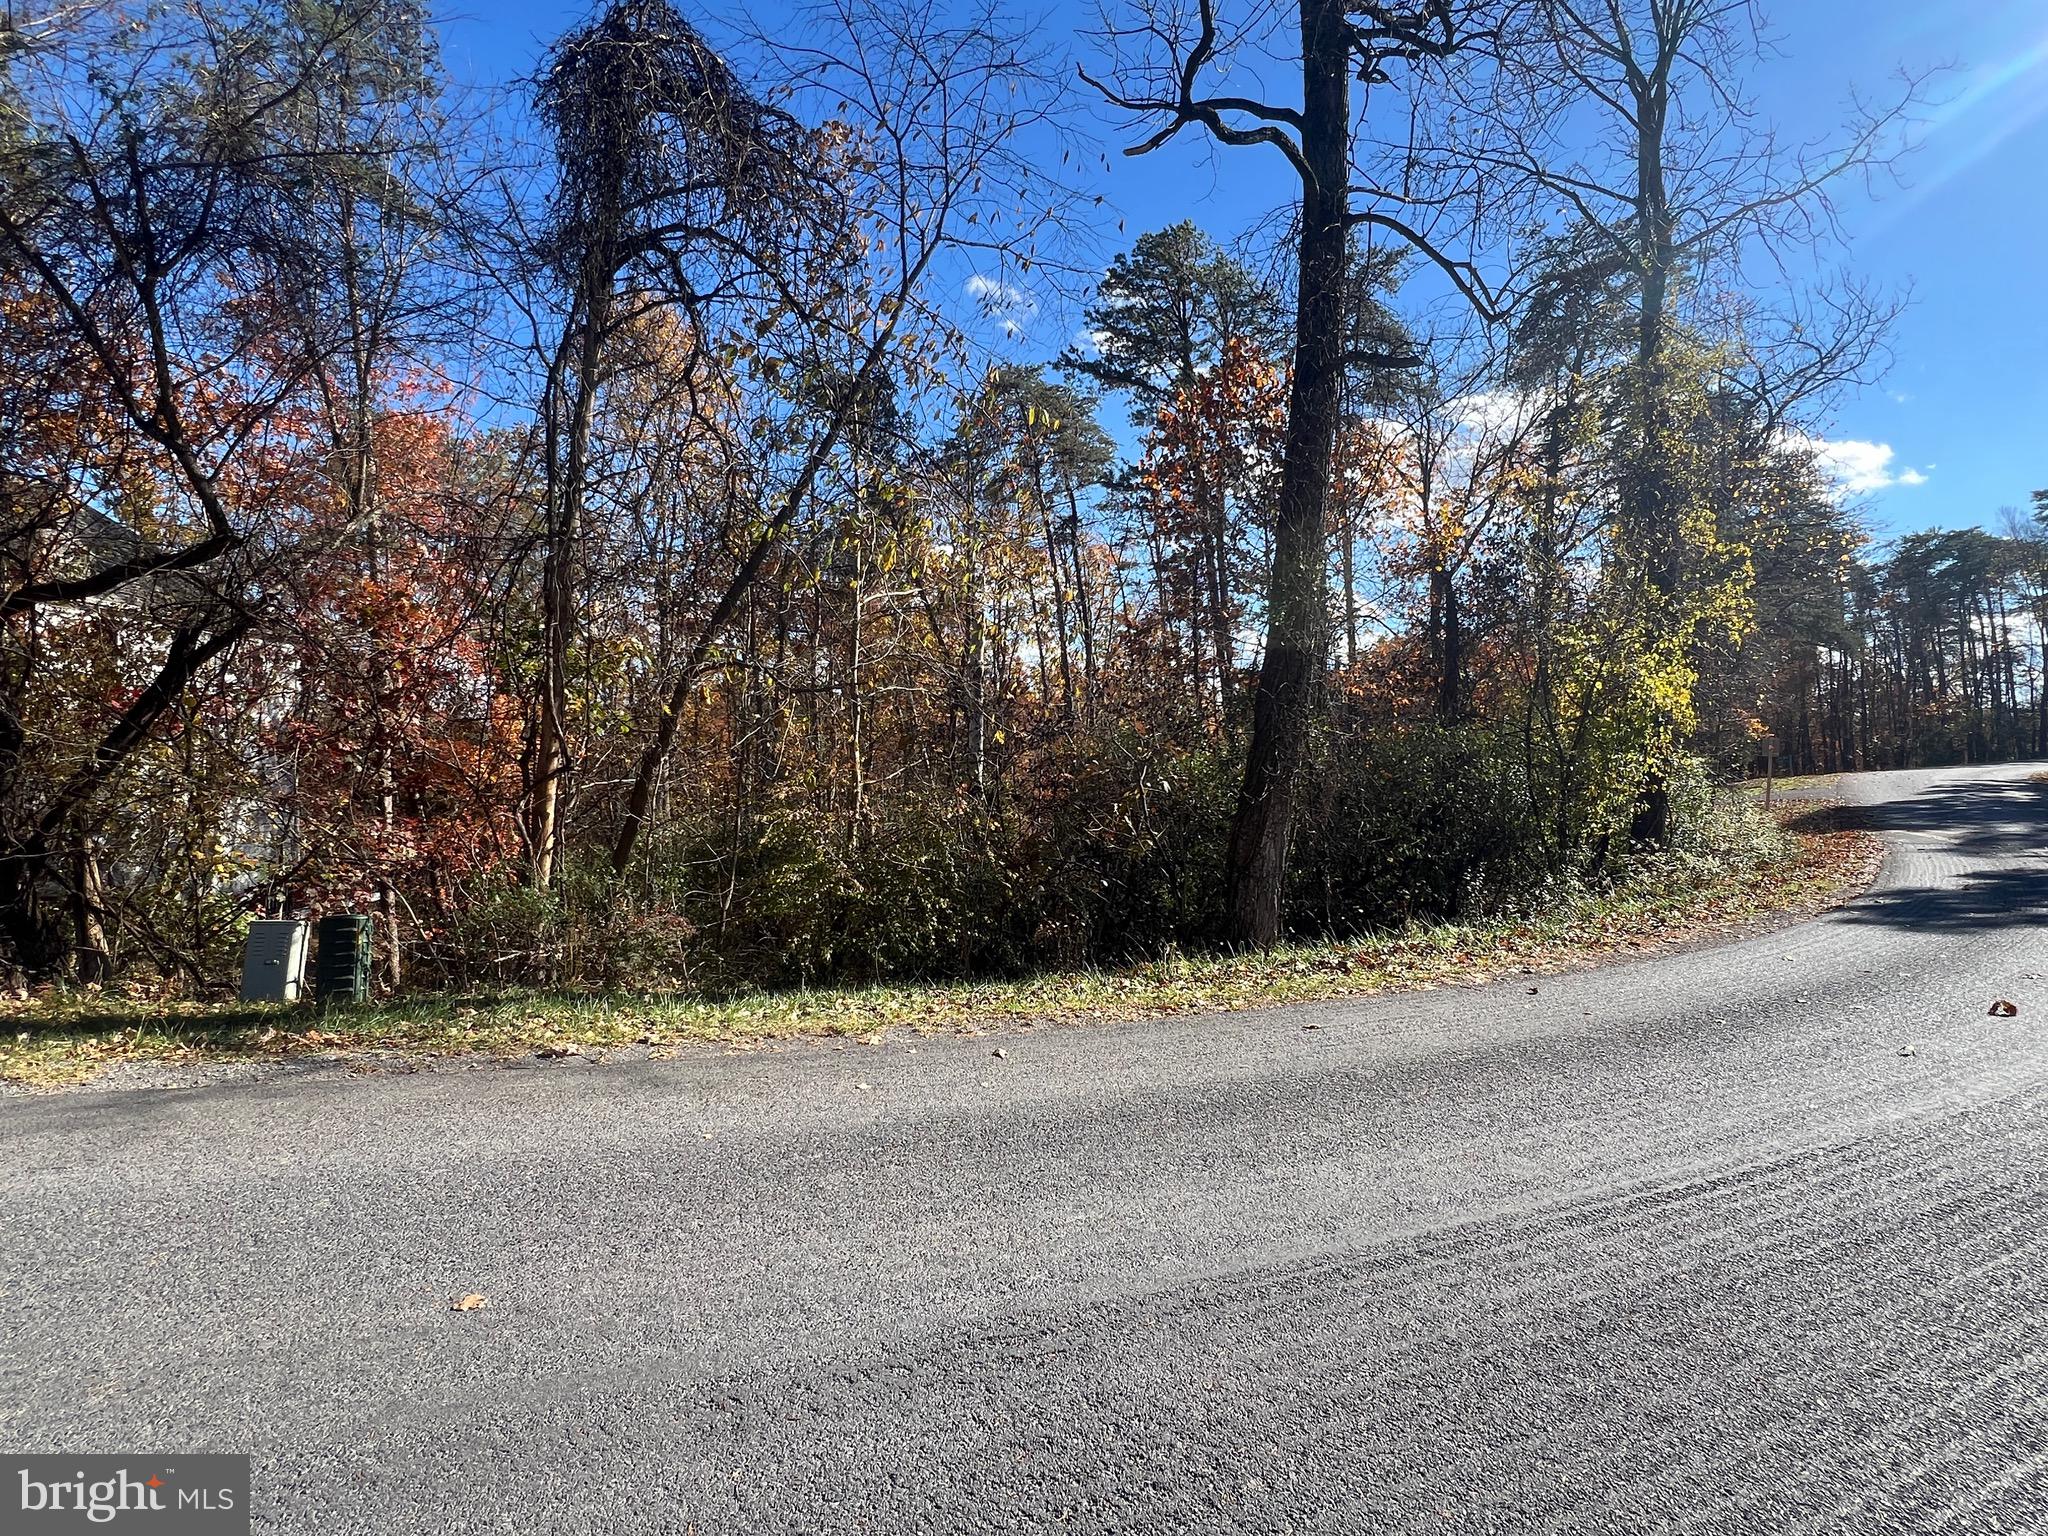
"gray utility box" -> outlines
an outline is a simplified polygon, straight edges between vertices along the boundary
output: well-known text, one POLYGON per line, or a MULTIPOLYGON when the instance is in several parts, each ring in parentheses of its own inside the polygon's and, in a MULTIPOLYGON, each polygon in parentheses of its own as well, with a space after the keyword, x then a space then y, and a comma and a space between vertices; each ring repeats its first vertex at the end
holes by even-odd
POLYGON ((240 997, 243 1002, 298 1002, 303 994, 307 957, 308 923, 296 920, 258 920, 251 923, 247 937, 240 997))

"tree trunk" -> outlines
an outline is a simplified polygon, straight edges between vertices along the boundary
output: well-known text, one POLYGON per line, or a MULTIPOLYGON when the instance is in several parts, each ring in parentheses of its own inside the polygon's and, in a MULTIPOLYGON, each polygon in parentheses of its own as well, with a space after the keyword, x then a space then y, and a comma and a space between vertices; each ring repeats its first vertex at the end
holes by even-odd
POLYGON ((1354 669, 1358 660, 1359 612, 1356 561, 1356 499, 1347 490, 1343 503, 1341 536, 1343 541, 1341 552, 1345 633, 1344 655, 1346 669, 1354 669))
MULTIPOLYGON (((0 845, 0 929, 21 968, 32 977, 47 974, 62 964, 65 946, 60 926, 55 933, 41 903, 44 882, 65 883, 55 860, 69 824, 136 749, 205 667, 248 632, 254 620, 239 614, 209 636, 202 621, 180 630, 172 638, 167 656, 155 677, 126 707, 86 761, 53 791, 29 831, 0 845)), ((18 751, 19 730, 11 714, 0 714, 0 760, 18 751)))
POLYGON ((72 884, 75 967, 77 980, 84 985, 104 984, 112 975, 112 953, 105 931, 103 879, 98 849, 88 841, 74 854, 74 878, 72 884))
POLYGON ((1220 488, 1212 493, 1203 575, 1216 677, 1216 715, 1227 737, 1234 734, 1231 710, 1231 678, 1235 668, 1235 640, 1231 625, 1228 568, 1229 533, 1227 504, 1220 488))
POLYGON ((1266 643, 1254 699, 1252 729, 1228 854, 1229 933, 1239 943, 1267 945, 1279 938, 1297 781, 1309 739, 1311 691, 1323 651, 1326 512, 1342 385, 1343 289, 1347 252, 1350 57, 1343 0, 1305 0, 1301 7, 1303 88, 1302 155, 1306 165, 1298 262, 1296 340, 1273 551, 1266 643))
POLYGON ((1082 522, 1072 478, 1066 478, 1065 493, 1068 506, 1068 532, 1074 584, 1074 597, 1082 647, 1083 673, 1083 712, 1092 723, 1094 716, 1096 683, 1095 672, 1095 651, 1091 602, 1084 562, 1082 522))
POLYGON ((1443 724, 1456 724, 1462 716, 1462 643, 1461 624, 1455 581, 1451 571, 1439 569, 1431 573, 1435 602, 1440 618, 1440 663, 1437 708, 1438 717, 1443 724))
POLYGON ((865 662, 866 548, 857 535, 853 542, 855 566, 849 585, 849 613, 846 698, 850 755, 849 813, 845 841, 850 851, 858 848, 863 823, 867 813, 865 771, 867 744, 862 672, 865 662))
MULTIPOLYGON (((1664 161, 1664 143, 1668 106, 1668 65, 1650 75, 1634 93, 1637 157, 1636 218, 1642 279, 1637 317, 1635 463, 1631 477, 1631 520, 1651 592, 1667 602, 1679 592, 1681 537, 1662 458, 1665 433, 1664 370, 1665 310, 1676 256, 1664 161)), ((1630 828, 1631 841, 1643 846, 1663 848, 1670 838, 1669 787, 1664 764, 1654 762, 1640 792, 1630 828)))
POLYGON ((1077 716, 1077 701, 1072 667, 1068 597, 1051 502, 1046 489, 1042 454, 1026 427, 1026 440, 1030 445, 1033 493, 1043 533, 1052 595, 1057 646, 1057 664, 1065 716, 1071 722, 1077 716))
MULTIPOLYGON (((569 384, 568 420, 558 426, 551 420, 549 433, 561 432, 563 440, 552 447, 541 586, 543 653, 535 737, 530 833, 533 856, 532 879, 535 888, 545 890, 554 882, 561 836, 561 803, 569 762, 566 722, 569 657, 574 627, 574 557, 580 529, 582 485, 601 340, 601 320, 585 306, 582 332, 575 340, 575 361, 568 380, 557 379, 569 384)), ((562 402, 550 401, 551 418, 562 402)))
POLYGON ((963 668, 966 682, 966 733, 970 776, 977 798, 986 800, 988 788, 987 736, 988 732, 986 685, 988 670, 986 655, 989 626, 983 588, 980 552, 977 546, 971 554, 968 567, 967 642, 963 668))

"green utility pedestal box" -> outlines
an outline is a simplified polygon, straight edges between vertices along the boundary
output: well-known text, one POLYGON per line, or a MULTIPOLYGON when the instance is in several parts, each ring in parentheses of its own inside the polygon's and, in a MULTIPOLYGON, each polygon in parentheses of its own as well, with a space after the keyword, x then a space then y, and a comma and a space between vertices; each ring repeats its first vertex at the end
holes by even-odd
POLYGON ((372 917, 364 913, 324 917, 316 924, 316 953, 314 967, 314 1000, 321 1005, 368 1000, 372 959, 372 917))

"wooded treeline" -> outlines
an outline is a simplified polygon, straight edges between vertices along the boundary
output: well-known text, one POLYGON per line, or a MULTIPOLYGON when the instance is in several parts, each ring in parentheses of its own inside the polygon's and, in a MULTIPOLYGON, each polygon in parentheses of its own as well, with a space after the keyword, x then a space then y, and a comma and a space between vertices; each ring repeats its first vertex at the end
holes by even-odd
POLYGON ((1836 178, 1888 162, 1896 117, 1856 118, 1827 152, 1782 150, 1740 96, 1757 38, 1741 8, 1658 0, 1585 15, 1562 0, 1339 5, 1231 17, 1134 6, 1076 86, 999 11, 837 0, 766 36, 718 35, 665 0, 612 0, 561 36, 520 91, 493 99, 451 85, 425 13, 393 0, 184 0, 55 6, 0 33, 0 943, 22 976, 218 985, 251 912, 375 911, 384 985, 764 980, 1005 970, 1497 909, 1676 856, 1703 837, 1709 773, 1744 768, 1765 729, 1810 767, 1919 763, 2041 749, 2043 546, 2031 525, 1866 546, 1814 454, 1818 413, 1880 361, 1888 304, 1842 280, 1757 292, 1743 274, 1824 240, 1836 178), (1297 196, 1266 239, 1220 240, 1188 223, 1137 236, 1101 269, 1072 89, 1121 112, 1137 152, 1189 131, 1289 168, 1297 196), (1297 82, 1268 101, 1201 94, 1216 57, 1234 50, 1297 82), (1046 345, 1050 317, 1078 312, 1080 338, 1046 345))
POLYGON ((2039 493, 2028 518, 2007 508, 1999 534, 1978 527, 1916 532, 1873 547, 1840 518, 1793 533, 1781 555, 1792 569, 1757 583, 1757 633, 1736 658, 1721 690, 1735 710, 1746 704, 1779 739, 1781 752, 1793 770, 1817 772, 2048 757, 2048 709, 2044 709, 2043 635, 2048 632, 2048 493, 2039 493))

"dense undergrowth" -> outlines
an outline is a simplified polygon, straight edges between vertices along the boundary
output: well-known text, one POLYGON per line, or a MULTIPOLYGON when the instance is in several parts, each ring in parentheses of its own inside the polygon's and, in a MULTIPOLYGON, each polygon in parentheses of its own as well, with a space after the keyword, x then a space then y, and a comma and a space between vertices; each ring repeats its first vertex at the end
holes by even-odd
POLYGON ((1260 953, 1166 951, 1143 961, 968 980, 768 987, 673 983, 651 988, 477 989, 336 1009, 254 1007, 56 991, 11 1007, 0 1043, 0 1080, 31 1086, 78 1082, 129 1062, 185 1063, 362 1054, 412 1058, 461 1053, 600 1057, 614 1050, 664 1052, 696 1041, 741 1045, 806 1034, 874 1044, 893 1031, 978 1031, 1200 1013, 1492 980, 1517 972, 1548 972, 1600 958, 1719 934, 1759 919, 1818 910, 1861 887, 1874 867, 1875 840, 1806 807, 1793 820, 1767 818, 1749 797, 1725 794, 1702 802, 1684 844, 1608 882, 1559 888, 1549 899, 1462 920, 1416 919, 1369 934, 1312 938, 1260 953))
MULTIPOLYGON (((510 884, 486 892, 413 946, 412 981, 421 990, 522 986, 738 988, 1013 977, 1050 969, 1138 963, 1165 953, 1208 951, 1219 942, 1223 868, 1239 766, 1225 750, 1121 757, 1094 744, 1090 754, 1049 749, 1034 788, 985 802, 950 792, 897 795, 882 816, 850 835, 844 819, 801 799, 769 803, 738 835, 716 806, 662 844, 629 881, 615 880, 601 864, 574 863, 554 890, 510 884)), ((1568 802, 1479 729, 1421 728, 1327 753, 1301 817, 1288 906, 1291 939, 1335 942, 1415 924, 1497 921, 1611 890, 1654 870, 1723 869, 1771 855, 1776 833, 1689 760, 1674 777, 1673 840, 1653 856, 1625 846, 1626 797, 1568 802)))

